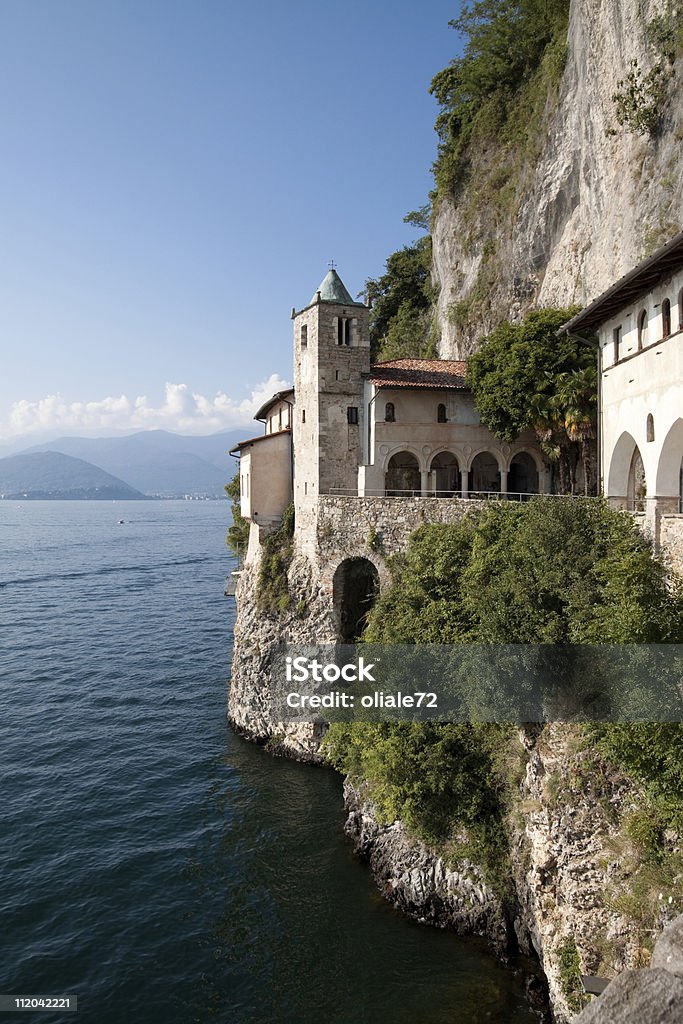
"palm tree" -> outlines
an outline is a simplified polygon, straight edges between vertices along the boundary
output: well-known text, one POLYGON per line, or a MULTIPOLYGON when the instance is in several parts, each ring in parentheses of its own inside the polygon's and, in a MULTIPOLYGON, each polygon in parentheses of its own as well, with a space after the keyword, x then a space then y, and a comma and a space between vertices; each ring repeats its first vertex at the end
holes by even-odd
POLYGON ((579 444, 584 476, 584 493, 588 495, 590 475, 591 441, 596 438, 597 410, 597 376, 595 367, 590 366, 560 374, 555 381, 555 393, 552 400, 553 410, 558 421, 570 442, 579 444))

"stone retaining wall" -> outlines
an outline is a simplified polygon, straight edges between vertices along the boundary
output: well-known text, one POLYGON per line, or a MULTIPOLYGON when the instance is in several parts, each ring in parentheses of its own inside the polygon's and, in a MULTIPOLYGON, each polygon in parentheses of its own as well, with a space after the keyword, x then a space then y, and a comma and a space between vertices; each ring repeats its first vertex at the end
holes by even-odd
POLYGON ((683 577, 683 514, 670 514, 662 516, 659 537, 661 554, 672 570, 678 575, 683 577))

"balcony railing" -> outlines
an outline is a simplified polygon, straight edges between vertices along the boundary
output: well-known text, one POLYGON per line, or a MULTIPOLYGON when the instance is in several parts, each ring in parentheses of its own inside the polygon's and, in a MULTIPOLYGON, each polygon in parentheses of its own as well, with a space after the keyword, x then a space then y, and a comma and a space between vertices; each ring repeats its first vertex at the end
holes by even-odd
POLYGON ((366 489, 364 495, 359 495, 357 489, 351 489, 334 487, 321 492, 321 494, 331 496, 367 498, 434 498, 442 500, 497 500, 525 502, 535 497, 550 497, 554 498, 573 497, 569 495, 563 495, 534 492, 493 491, 481 490, 469 490, 465 493, 459 490, 440 490, 430 489, 424 492, 418 489, 407 489, 403 490, 390 488, 366 489))

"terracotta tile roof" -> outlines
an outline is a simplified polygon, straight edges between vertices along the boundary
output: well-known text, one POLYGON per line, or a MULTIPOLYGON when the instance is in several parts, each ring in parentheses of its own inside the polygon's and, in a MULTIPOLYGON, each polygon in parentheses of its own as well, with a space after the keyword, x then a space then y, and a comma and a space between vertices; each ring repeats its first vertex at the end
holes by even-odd
POLYGON ((370 370, 369 378, 375 386, 447 389, 466 389, 465 374, 467 365, 465 361, 433 359, 401 359, 374 364, 370 370))

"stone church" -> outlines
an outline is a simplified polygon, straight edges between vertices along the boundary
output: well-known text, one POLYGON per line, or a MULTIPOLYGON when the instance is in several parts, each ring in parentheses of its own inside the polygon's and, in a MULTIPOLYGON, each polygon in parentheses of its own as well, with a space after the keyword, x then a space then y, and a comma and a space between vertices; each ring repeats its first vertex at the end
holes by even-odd
POLYGON ((369 307, 353 299, 335 269, 331 268, 307 305, 292 314, 294 333, 294 387, 276 394, 258 410, 255 419, 263 424, 263 433, 242 442, 231 451, 240 458, 241 514, 261 532, 277 525, 287 504, 294 501, 298 534, 313 516, 321 496, 372 498, 483 498, 505 494, 514 499, 550 490, 550 470, 531 430, 524 433, 511 446, 501 442, 482 424, 465 381, 465 362, 430 359, 403 359, 372 364, 370 352, 369 307))

